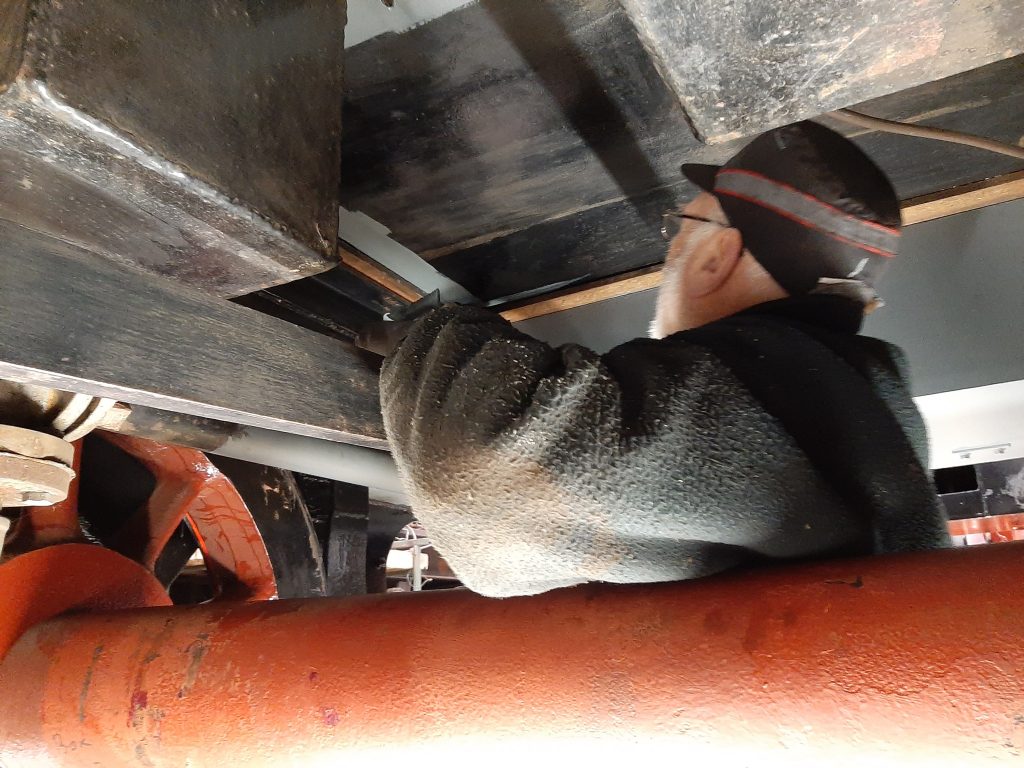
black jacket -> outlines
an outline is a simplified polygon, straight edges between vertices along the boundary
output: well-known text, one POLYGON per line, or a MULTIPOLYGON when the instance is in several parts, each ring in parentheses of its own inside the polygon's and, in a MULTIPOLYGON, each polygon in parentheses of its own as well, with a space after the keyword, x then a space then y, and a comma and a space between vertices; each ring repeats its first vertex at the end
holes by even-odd
POLYGON ((442 307, 421 318, 382 368, 381 391, 386 430, 418 518, 466 585, 488 596, 527 594, 586 581, 641 582, 695 578, 750 561, 917 550, 948 545, 947 528, 928 474, 925 427, 909 395, 901 352, 885 342, 860 336, 861 305, 838 296, 813 295, 760 305, 741 314, 661 340, 635 339, 602 356, 573 344, 555 349, 519 332, 494 313, 471 307, 442 307))

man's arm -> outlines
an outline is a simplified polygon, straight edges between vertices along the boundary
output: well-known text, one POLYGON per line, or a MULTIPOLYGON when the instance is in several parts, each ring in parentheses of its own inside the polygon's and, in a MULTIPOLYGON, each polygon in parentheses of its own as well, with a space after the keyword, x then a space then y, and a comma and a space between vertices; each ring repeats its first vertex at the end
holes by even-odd
POLYGON ((498 596, 536 592, 589 580, 594 568, 563 548, 578 536, 576 523, 587 516, 569 491, 575 477, 591 468, 586 452, 573 451, 573 443, 616 440, 618 392, 596 354, 575 346, 557 350, 519 332, 498 315, 478 308, 445 306, 419 319, 384 365, 381 374, 381 398, 388 438, 417 514, 461 578, 478 592, 498 596))
POLYGON ((419 477, 409 478, 425 486, 440 485, 449 493, 452 484, 438 480, 430 470, 443 461, 466 461, 495 448, 508 446, 515 435, 538 452, 541 440, 556 440, 568 422, 579 422, 581 401, 615 387, 596 354, 573 344, 558 350, 516 330, 511 324, 492 312, 474 307, 448 306, 433 311, 418 321, 383 366, 381 380, 382 403, 394 448, 419 477), (562 423, 562 430, 556 429, 554 422, 562 423))

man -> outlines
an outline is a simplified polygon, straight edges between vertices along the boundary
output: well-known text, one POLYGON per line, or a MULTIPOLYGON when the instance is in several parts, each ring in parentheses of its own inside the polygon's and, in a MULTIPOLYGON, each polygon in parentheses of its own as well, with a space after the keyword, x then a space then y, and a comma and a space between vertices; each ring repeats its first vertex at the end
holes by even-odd
POLYGON ((573 344, 554 350, 481 308, 452 306, 435 309, 416 321, 382 369, 381 394, 386 430, 417 516, 465 585, 487 596, 528 594, 589 581, 652 582, 700 577, 745 563, 945 547, 949 540, 928 471, 925 429, 908 393, 901 352, 887 343, 857 335, 865 312, 876 306, 874 283, 896 252, 900 225, 899 203, 886 177, 853 143, 817 124, 806 122, 767 132, 722 167, 684 166, 682 171, 706 192, 667 219, 671 240, 650 339, 631 341, 601 356, 573 344))

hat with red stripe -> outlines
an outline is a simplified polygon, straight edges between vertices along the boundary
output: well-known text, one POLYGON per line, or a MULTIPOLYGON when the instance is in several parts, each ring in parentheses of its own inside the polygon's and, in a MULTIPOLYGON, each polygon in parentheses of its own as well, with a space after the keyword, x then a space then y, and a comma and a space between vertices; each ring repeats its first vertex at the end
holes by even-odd
POLYGON ((897 251, 901 226, 899 201, 889 179, 865 153, 843 136, 814 122, 805 121, 764 132, 723 166, 684 164, 680 170, 692 182, 717 197, 731 224, 741 232, 745 246, 778 283, 791 294, 807 293, 824 280, 857 280, 873 288, 897 251))

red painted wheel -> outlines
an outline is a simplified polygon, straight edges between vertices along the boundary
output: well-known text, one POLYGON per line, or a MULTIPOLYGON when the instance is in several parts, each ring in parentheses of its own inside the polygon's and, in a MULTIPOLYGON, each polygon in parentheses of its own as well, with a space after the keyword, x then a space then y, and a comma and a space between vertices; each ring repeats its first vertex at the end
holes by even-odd
POLYGON ((247 505, 229 479, 200 451, 112 433, 103 433, 105 439, 140 462, 154 477, 156 486, 148 501, 126 524, 113 542, 113 548, 153 571, 160 554, 184 520, 194 533, 217 595, 228 599, 261 600, 276 598, 278 594, 273 568, 266 546, 247 505))
MULTIPOLYGON (((0 658, 27 628, 71 610, 116 609, 172 605, 168 591, 154 573, 162 551, 183 522, 187 523, 201 550, 216 599, 254 601, 277 598, 278 590, 272 560, 248 506, 232 483, 201 451, 162 444, 138 438, 104 433, 102 437, 139 462, 152 476, 155 484, 148 500, 108 539, 109 547, 88 542, 79 522, 77 477, 67 501, 50 507, 28 507, 21 512, 5 549, 6 560, 0 567, 0 588, 6 605, 0 615, 0 658)), ((80 469, 81 445, 76 443, 76 469, 80 469)))

